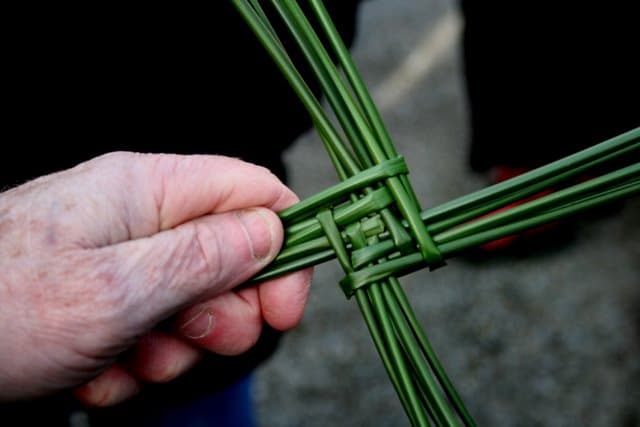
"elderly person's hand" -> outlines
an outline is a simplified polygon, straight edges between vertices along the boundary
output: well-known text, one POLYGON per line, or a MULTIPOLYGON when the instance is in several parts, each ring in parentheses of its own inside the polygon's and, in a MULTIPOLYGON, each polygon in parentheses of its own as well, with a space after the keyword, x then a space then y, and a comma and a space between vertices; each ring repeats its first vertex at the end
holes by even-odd
POLYGON ((0 194, 0 402, 38 396, 76 387, 76 397, 92 405, 111 405, 136 393, 144 382, 170 381, 196 363, 204 350, 226 355, 242 354, 256 342, 264 322, 281 331, 295 326, 301 318, 311 277, 308 270, 237 291, 233 290, 274 259, 283 241, 282 227, 275 213, 297 201, 297 197, 266 169, 237 160, 218 156, 190 156, 113 153, 92 160, 69 170, 40 178, 0 194))

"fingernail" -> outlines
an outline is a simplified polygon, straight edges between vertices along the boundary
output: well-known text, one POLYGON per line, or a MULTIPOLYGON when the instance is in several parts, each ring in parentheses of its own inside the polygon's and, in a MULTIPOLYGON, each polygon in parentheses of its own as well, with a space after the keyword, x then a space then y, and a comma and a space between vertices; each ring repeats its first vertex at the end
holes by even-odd
POLYGON ((207 308, 203 307, 192 317, 183 324, 180 328, 183 335, 188 338, 195 339, 199 339, 205 337, 213 330, 214 320, 212 313, 207 308))
POLYGON ((272 223, 266 217, 261 209, 246 209, 237 212, 237 216, 242 226, 249 244, 252 256, 257 260, 262 260, 266 258, 270 255, 274 239, 274 232, 272 228, 272 223))

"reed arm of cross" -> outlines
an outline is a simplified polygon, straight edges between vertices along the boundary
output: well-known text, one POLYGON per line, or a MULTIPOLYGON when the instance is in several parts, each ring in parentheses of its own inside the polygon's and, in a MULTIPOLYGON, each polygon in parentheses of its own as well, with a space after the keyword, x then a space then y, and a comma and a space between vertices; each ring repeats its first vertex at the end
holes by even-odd
MULTIPOLYGON (((434 245, 436 252, 429 258, 423 254, 433 248, 427 247, 423 250, 404 213, 408 209, 416 209, 417 202, 403 211, 397 206, 404 200, 395 197, 385 184, 391 178, 399 178, 408 184, 408 170, 402 157, 398 156, 363 171, 279 213, 286 228, 286 239, 282 250, 276 261, 253 280, 264 280, 337 258, 343 267, 347 264, 342 247, 347 251, 350 268, 343 282, 348 287, 380 278, 392 271, 399 276, 428 266, 433 269, 443 264, 441 260, 490 241, 571 216, 607 203, 634 196, 640 192, 640 164, 637 160, 640 149, 640 127, 602 143, 502 183, 419 212, 420 226, 434 245), (486 214, 551 187, 557 187, 589 170, 626 158, 630 164, 588 181, 566 187, 553 193, 490 216, 486 214), (342 244, 336 247, 337 239, 330 240, 317 216, 322 210, 329 210, 340 233, 342 244), (361 231, 367 244, 356 249, 351 241, 356 225, 361 231), (375 263, 384 258, 386 263, 375 263)), ((409 186, 404 194, 410 196, 412 192, 409 186)))

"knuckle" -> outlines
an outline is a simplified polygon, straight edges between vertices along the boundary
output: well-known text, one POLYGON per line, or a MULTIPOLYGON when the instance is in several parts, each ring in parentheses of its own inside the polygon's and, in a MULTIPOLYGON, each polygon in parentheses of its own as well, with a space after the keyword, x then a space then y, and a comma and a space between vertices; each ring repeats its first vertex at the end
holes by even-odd
POLYGON ((190 260, 190 268, 199 280, 209 283, 217 283, 222 279, 223 273, 222 251, 224 250, 219 237, 215 231, 209 227, 207 227, 196 221, 191 226, 191 231, 187 234, 188 238, 186 258, 190 260))

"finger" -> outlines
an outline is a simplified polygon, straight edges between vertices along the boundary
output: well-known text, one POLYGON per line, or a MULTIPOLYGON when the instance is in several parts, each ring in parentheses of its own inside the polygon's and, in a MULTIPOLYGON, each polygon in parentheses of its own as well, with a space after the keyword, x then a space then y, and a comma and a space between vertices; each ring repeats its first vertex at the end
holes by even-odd
POLYGON ((120 179, 113 191, 121 193, 122 203, 127 209, 120 219, 126 226, 127 236, 120 235, 120 239, 146 237, 159 231, 172 228, 189 220, 211 213, 260 206, 279 211, 298 201, 294 193, 281 183, 279 179, 265 168, 236 159, 222 156, 190 155, 191 156, 123 153, 112 153, 82 165, 89 170, 93 164, 115 172, 120 179))
POLYGON ((261 333, 263 321, 261 314, 258 292, 256 288, 248 288, 237 292, 229 292, 193 307, 180 314, 177 319, 177 333, 191 342, 209 351, 223 355, 237 355, 245 352, 256 343, 261 333))
POLYGON ((176 337, 160 331, 152 331, 140 339, 133 348, 131 355, 126 362, 126 369, 137 378, 149 382, 164 383, 174 379, 195 365, 202 358, 202 351, 176 337))
POLYGON ((280 330, 285 330, 290 329, 297 325, 301 320, 309 293, 311 283, 312 269, 307 269, 302 271, 297 272, 260 284, 258 288, 262 315, 265 320, 274 328, 280 330))
POLYGON ((137 394, 141 389, 141 384, 129 373, 122 367, 118 365, 113 365, 106 371, 86 384, 73 391, 76 398, 88 406, 103 407, 114 405, 123 401, 137 394))
POLYGON ((156 159, 151 170, 152 182, 164 182, 164 185, 155 188, 154 193, 160 202, 161 229, 170 228, 189 219, 212 212, 222 212, 254 206, 263 206, 275 211, 281 210, 293 204, 298 200, 294 193, 290 190, 272 173, 268 169, 232 158, 220 156, 165 156, 156 159))
POLYGON ((254 275, 276 256, 282 242, 283 232, 279 220, 272 211, 261 207, 249 210, 210 215, 147 238, 122 243, 102 249, 102 256, 111 262, 118 271, 115 282, 122 286, 129 286, 133 288, 125 290, 128 316, 126 320, 134 322, 141 328, 151 328, 157 322, 166 318, 180 309, 194 304, 199 301, 226 292, 254 275))

